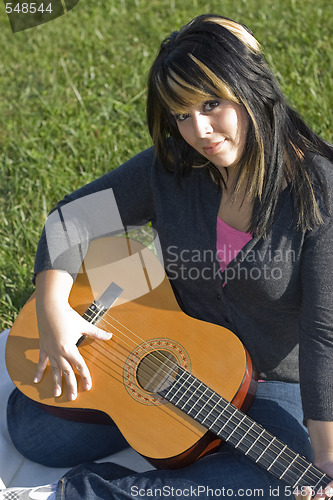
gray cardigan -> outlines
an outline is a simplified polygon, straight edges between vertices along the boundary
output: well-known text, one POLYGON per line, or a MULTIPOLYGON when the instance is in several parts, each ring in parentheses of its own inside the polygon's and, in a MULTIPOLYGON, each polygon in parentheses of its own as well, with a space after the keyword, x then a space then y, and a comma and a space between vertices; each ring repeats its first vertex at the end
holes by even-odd
MULTIPOLYGON (((52 268, 65 270, 76 275, 89 240, 105 234, 119 231, 119 227, 137 226, 150 221, 159 238, 166 270, 178 301, 185 312, 191 316, 227 327, 239 337, 247 348, 262 379, 295 382, 300 381, 305 419, 333 420, 333 378, 332 374, 333 354, 333 230, 331 217, 325 214, 325 225, 305 233, 292 228, 293 207, 290 189, 286 188, 280 195, 275 219, 267 238, 261 239, 254 236, 221 274, 216 253, 216 220, 222 192, 205 168, 195 169, 187 176, 181 178, 165 170, 154 157, 154 150, 150 148, 98 179, 64 198, 49 217, 40 240, 36 256, 35 273, 52 268)), ((316 162, 325 175, 330 194, 333 192, 333 168, 328 161, 318 157, 316 162)))

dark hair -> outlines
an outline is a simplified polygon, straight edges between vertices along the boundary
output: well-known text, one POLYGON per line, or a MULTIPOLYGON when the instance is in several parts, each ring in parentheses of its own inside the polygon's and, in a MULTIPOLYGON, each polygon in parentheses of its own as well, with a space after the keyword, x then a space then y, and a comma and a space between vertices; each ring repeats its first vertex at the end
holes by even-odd
POLYGON ((312 153, 319 153, 333 161, 333 148, 314 133, 288 104, 260 49, 259 44, 248 28, 225 17, 207 14, 197 17, 178 32, 174 32, 162 42, 159 54, 151 68, 148 81, 147 116, 149 130, 155 146, 156 153, 166 168, 185 174, 194 166, 206 165, 217 180, 218 170, 186 143, 179 132, 171 109, 179 112, 200 101, 218 97, 231 100, 244 106, 249 116, 249 126, 245 150, 240 161, 238 180, 234 188, 236 192, 245 182, 248 193, 252 196, 254 207, 249 230, 264 236, 272 223, 279 194, 285 178, 293 191, 296 225, 302 230, 308 230, 323 222, 313 186, 320 186, 327 207, 327 192, 324 181, 314 163, 312 153))

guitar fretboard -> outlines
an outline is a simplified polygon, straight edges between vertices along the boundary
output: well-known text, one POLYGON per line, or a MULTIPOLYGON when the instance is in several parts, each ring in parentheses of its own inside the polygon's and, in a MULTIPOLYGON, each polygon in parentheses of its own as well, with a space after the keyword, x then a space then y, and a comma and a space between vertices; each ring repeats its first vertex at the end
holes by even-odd
POLYGON ((260 425, 184 369, 177 367, 177 379, 168 388, 157 391, 161 396, 218 436, 229 443, 266 470, 293 488, 305 486, 311 486, 315 492, 326 486, 332 479, 303 457, 298 454, 267 431, 260 425))

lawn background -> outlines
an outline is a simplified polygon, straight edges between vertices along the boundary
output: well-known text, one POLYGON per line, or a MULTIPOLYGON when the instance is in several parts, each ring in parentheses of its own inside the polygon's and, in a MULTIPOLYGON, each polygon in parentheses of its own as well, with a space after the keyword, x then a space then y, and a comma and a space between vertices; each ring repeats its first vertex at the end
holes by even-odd
POLYGON ((33 290, 31 282, 36 245, 48 211, 67 193, 111 169, 151 144, 145 120, 146 77, 160 42, 167 34, 201 13, 214 12, 246 24, 252 29, 291 104, 300 112, 313 129, 327 140, 333 142, 332 113, 333 91, 332 84, 333 52, 332 48, 333 18, 332 0, 224 0, 216 1, 188 0, 81 0, 73 10, 60 18, 36 28, 13 34, 2 1, 0 5, 0 198, 0 330, 11 325, 16 315, 33 290))

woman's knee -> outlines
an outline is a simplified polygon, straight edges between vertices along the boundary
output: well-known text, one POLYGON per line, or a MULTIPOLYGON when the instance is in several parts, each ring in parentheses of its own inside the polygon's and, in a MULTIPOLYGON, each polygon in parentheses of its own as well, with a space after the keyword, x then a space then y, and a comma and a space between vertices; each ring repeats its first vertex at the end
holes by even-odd
POLYGON ((47 412, 40 406, 36 404, 17 390, 14 390, 9 399, 7 409, 8 430, 14 445, 23 456, 35 462, 51 467, 71 467, 86 462, 103 458, 128 446, 128 444, 114 425, 95 424, 71 421, 53 415, 47 412))

